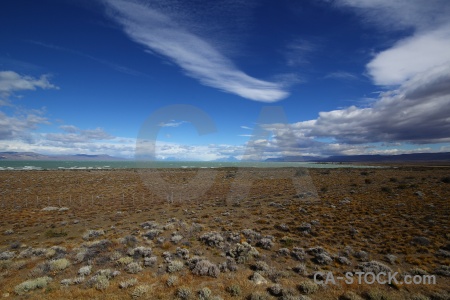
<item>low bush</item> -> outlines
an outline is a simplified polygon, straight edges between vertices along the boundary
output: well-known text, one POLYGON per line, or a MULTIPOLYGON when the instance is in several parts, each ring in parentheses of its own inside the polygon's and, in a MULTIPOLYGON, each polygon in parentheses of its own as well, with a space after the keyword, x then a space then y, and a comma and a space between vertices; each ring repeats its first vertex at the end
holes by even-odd
POLYGON ((184 268, 184 264, 183 262, 178 260, 174 260, 169 263, 167 267, 167 272, 172 273, 174 273, 180 271, 184 268))
POLYGON ((83 239, 86 240, 87 240, 101 236, 105 234, 105 231, 101 229, 99 230, 89 230, 83 235, 83 239))
POLYGON ((52 278, 45 276, 46 277, 41 277, 34 279, 28 280, 16 286, 14 290, 18 295, 22 295, 28 292, 39 288, 43 288, 47 286, 48 284, 52 279, 52 278))
POLYGON ((63 258, 61 259, 53 260, 49 262, 51 272, 52 271, 61 271, 65 269, 70 266, 70 263, 67 259, 63 258))

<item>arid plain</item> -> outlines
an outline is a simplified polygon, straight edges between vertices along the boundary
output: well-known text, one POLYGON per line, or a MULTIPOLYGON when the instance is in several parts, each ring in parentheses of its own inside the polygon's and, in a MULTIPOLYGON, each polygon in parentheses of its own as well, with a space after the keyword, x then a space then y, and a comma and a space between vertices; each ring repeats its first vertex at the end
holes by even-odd
POLYGON ((317 169, 283 168, 258 169, 246 168, 202 169, 8 171, 0 171, 0 297, 31 299, 352 299, 450 299, 450 167, 401 165, 397 167, 317 169), (316 284, 313 277, 316 272, 331 272, 336 276, 361 270, 375 272, 398 272, 400 281, 405 275, 435 275, 436 284, 348 284, 343 281, 326 284, 316 284))

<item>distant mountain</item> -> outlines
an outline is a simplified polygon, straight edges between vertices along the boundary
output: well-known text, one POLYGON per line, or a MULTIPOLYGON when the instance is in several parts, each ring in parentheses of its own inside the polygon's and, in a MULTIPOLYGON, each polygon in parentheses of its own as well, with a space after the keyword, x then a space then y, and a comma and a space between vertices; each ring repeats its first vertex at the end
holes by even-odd
POLYGON ((450 152, 445 152, 441 153, 416 153, 410 154, 388 155, 363 155, 341 156, 332 156, 328 158, 321 160, 323 162, 416 162, 439 161, 450 161, 450 152))
POLYGON ((270 158, 264 161, 271 162, 411 162, 446 161, 450 161, 450 152, 443 152, 441 153, 416 153, 410 154, 388 155, 359 155, 337 156, 332 156, 325 158, 321 157, 307 156, 292 156, 277 158, 270 158))
MULTIPOLYGON (((323 157, 313 156, 289 156, 277 158, 269 158, 264 161, 269 162, 429 162, 450 161, 450 152, 443 152, 441 153, 422 153, 391 155, 360 155, 338 156, 323 157)), ((48 155, 31 152, 0 152, 0 160, 8 160, 53 161, 125 161, 128 159, 110 156, 105 154, 95 155, 82 154, 68 155, 48 155)), ((231 156, 222 159, 214 160, 214 162, 236 162, 240 161, 235 157, 231 156)), ((169 157, 163 161, 181 161, 174 157, 169 157)))
POLYGON ((323 157, 313 156, 284 156, 286 157, 273 158, 269 158, 264 161, 268 162, 315 162, 320 160, 324 158, 323 157))
POLYGON ((46 155, 33 152, 0 152, 0 160, 36 160, 56 161, 60 160, 71 161, 122 161, 127 159, 110 156, 105 154, 95 155, 82 154, 70 155, 46 155))
POLYGON ((212 161, 215 162, 238 162, 241 161, 236 158, 237 157, 232 156, 227 157, 214 160, 212 161))

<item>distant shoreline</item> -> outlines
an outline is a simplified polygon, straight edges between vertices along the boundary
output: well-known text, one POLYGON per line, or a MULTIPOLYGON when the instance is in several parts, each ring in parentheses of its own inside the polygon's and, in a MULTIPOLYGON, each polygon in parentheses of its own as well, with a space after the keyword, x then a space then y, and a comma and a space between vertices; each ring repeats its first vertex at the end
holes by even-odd
POLYGON ((122 161, 118 162, 106 161, 14 161, 12 160, 8 161, 4 160, 0 162, 0 171, 13 171, 22 170, 26 171, 37 170, 113 170, 118 169, 122 170, 127 169, 208 169, 231 168, 374 168, 374 166, 357 164, 320 163, 306 162, 187 162, 141 161, 122 161))
POLYGON ((45 171, 66 170, 86 171, 103 170, 128 170, 151 169, 211 169, 234 168, 274 169, 281 168, 296 168, 319 169, 338 169, 355 168, 360 169, 369 168, 402 168, 407 167, 430 168, 446 168, 450 167, 450 162, 433 161, 427 162, 426 161, 420 162, 416 161, 410 162, 348 162, 344 163, 330 162, 203 162, 198 161, 183 162, 173 161, 169 162, 163 161, 52 161, 42 161, 38 160, 34 161, 14 160, 0 160, 0 171, 45 171))

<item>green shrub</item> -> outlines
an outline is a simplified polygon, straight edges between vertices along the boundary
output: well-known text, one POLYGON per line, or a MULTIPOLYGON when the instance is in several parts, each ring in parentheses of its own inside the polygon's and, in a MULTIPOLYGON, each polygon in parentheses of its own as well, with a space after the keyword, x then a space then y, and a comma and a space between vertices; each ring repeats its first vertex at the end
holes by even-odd
POLYGON ((183 262, 178 260, 174 260, 169 263, 167 267, 167 272, 172 273, 178 272, 184 268, 184 264, 183 262))
POLYGON ((373 289, 369 291, 368 291, 366 295, 369 300, 389 300, 394 299, 388 295, 387 292, 377 289, 373 289))
POLYGON ((299 285, 299 289, 302 293, 307 294, 312 294, 318 291, 319 290, 319 286, 314 282, 309 280, 308 281, 304 281, 299 285))
POLYGON ((269 296, 267 294, 258 292, 253 292, 255 293, 252 293, 249 297, 250 300, 268 300, 269 298, 269 296))
POLYGON ((127 272, 132 274, 136 274, 142 271, 143 269, 141 265, 139 263, 135 262, 132 262, 125 267, 127 268, 125 268, 127 272))
POLYGON ((130 279, 129 279, 125 281, 120 282, 119 286, 121 289, 125 289, 131 287, 132 287, 138 283, 136 282, 138 282, 136 278, 132 278, 130 279))
POLYGON ((134 261, 133 258, 126 256, 127 257, 122 257, 117 260, 116 263, 118 265, 125 266, 123 265, 128 265, 134 261))
POLYGON ((232 285, 226 288, 226 290, 232 297, 236 297, 241 295, 241 287, 239 285, 235 284, 236 285, 232 285))
POLYGON ((169 276, 166 282, 166 285, 170 287, 175 285, 177 283, 178 279, 178 277, 176 276, 169 276))
POLYGON ((363 298, 357 294, 351 291, 345 293, 339 297, 339 300, 363 300, 363 298))
POLYGON ((139 285, 133 290, 131 294, 132 298, 139 298, 143 296, 148 293, 149 289, 150 289, 148 285, 139 285))
POLYGON ((26 293, 35 289, 42 288, 46 287, 48 284, 52 279, 50 277, 44 276, 46 277, 40 277, 35 279, 29 280, 26 281, 16 286, 14 290, 15 290, 16 294, 21 295, 25 294, 26 293))
POLYGON ((61 259, 59 259, 50 261, 50 270, 53 271, 61 271, 65 269, 69 266, 70 266, 70 262, 67 259, 63 258, 61 259))
POLYGON ((198 291, 199 299, 202 300, 209 300, 212 294, 211 290, 209 288, 205 287, 203 288, 198 291))
POLYGON ((109 280, 106 276, 102 275, 98 275, 95 282, 94 287, 98 290, 106 290, 109 286, 109 280))
POLYGON ((192 294, 191 289, 187 287, 179 287, 176 293, 177 297, 184 300, 187 299, 191 298, 192 294))
POLYGON ((89 230, 83 235, 83 239, 86 240, 90 240, 88 239, 95 238, 101 236, 105 234, 105 231, 101 229, 99 230, 89 230))

